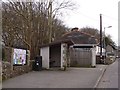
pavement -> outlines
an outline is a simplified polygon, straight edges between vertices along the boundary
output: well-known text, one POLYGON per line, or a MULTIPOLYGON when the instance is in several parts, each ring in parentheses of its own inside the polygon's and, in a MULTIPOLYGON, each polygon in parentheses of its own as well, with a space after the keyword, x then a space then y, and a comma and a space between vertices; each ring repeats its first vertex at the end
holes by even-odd
POLYGON ((67 70, 65 71, 45 71, 47 70, 39 71, 34 71, 27 73, 23 75, 18 76, 14 78, 12 78, 3 82, 3 88, 94 88, 96 85, 97 82, 98 84, 99 78, 102 74, 107 66, 108 65, 97 65, 96 68, 67 68, 67 70))
POLYGON ((0 90, 2 87, 2 64, 0 60, 0 90))
POLYGON ((115 62, 108 66, 105 72, 98 85, 97 88, 118 88, 118 62, 120 62, 117 58, 117 60, 115 62))

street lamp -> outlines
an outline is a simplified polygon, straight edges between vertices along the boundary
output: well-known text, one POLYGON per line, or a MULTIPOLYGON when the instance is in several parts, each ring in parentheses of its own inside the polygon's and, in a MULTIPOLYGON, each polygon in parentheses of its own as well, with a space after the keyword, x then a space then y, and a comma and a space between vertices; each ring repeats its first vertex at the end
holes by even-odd
POLYGON ((113 26, 107 26, 109 27, 104 27, 104 45, 105 53, 104 60, 104 64, 105 64, 106 52, 106 47, 105 36, 105 29, 107 28, 111 28, 113 26))

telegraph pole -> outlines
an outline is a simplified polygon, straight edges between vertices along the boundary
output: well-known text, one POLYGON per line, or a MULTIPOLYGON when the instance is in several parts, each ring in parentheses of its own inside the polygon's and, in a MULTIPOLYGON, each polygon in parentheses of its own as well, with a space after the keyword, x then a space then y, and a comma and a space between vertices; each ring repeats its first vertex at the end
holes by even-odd
POLYGON ((51 43, 52 35, 52 0, 49 0, 48 13, 48 20, 49 32, 49 43, 51 43))
POLYGON ((100 14, 100 61, 102 64, 102 14, 100 14))

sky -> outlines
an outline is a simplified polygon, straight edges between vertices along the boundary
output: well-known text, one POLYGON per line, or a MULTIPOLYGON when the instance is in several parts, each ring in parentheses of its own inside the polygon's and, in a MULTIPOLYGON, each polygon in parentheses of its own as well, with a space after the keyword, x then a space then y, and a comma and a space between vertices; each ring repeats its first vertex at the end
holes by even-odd
MULTIPOLYGON (((102 14, 102 28, 103 26, 102 30, 104 31, 104 26, 105 28, 105 34, 107 35, 111 35, 112 40, 118 45, 118 3, 120 0, 69 0, 74 3, 75 3, 77 8, 71 11, 69 10, 65 10, 61 12, 65 13, 60 18, 64 23, 64 24, 70 28, 79 27, 77 28, 90 27, 95 28, 99 30, 100 30, 100 14, 102 14), (107 28, 108 26, 112 26, 111 28, 107 28)), ((36 0, 34 1, 38 1, 40 0, 36 0)), ((63 1, 61 0, 58 2, 63 1)), ((7 0, 2 0, 5 1, 7 0)))
POLYGON ((105 34, 108 35, 110 34, 113 40, 117 45, 118 43, 118 3, 120 0, 70 0, 77 5, 77 9, 67 12, 66 15, 62 16, 62 20, 63 20, 65 25, 71 28, 77 27, 80 28, 88 26, 89 27, 95 28, 99 30, 100 30, 100 14, 102 14, 102 28, 103 26, 102 30, 104 31, 104 26, 105 28, 105 34), (108 26, 112 26, 111 28, 107 28, 108 26))
POLYGON ((119 18, 118 27, 118 44, 120 47, 120 34, 119 36, 120 32, 120 0, 118 6, 119 7, 118 10, 118 20, 119 18))

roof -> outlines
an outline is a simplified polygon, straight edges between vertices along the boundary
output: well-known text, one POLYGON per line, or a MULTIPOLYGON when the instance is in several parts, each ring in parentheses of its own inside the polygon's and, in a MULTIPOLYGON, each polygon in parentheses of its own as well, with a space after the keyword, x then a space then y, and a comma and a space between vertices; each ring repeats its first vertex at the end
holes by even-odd
POLYGON ((68 39, 64 40, 59 40, 49 43, 50 44, 41 45, 40 48, 43 47, 52 46, 57 45, 62 43, 66 43, 70 45, 72 45, 74 43, 70 40, 66 40, 68 39))
POLYGON ((75 44, 97 44, 97 42, 94 36, 91 35, 80 31, 74 30, 76 31, 72 31, 65 34, 59 39, 62 40, 70 40, 75 44))
POLYGON ((110 46, 115 50, 117 50, 117 46, 116 46, 112 44, 108 44, 107 47, 109 45, 110 46))
POLYGON ((52 42, 52 43, 47 44, 39 46, 42 47, 44 47, 56 45, 63 43, 67 43, 67 44, 71 45, 75 44, 73 45, 78 44, 83 44, 81 45, 88 44, 97 44, 96 38, 95 37, 91 35, 77 30, 73 30, 73 31, 63 34, 63 36, 57 40, 52 42))

